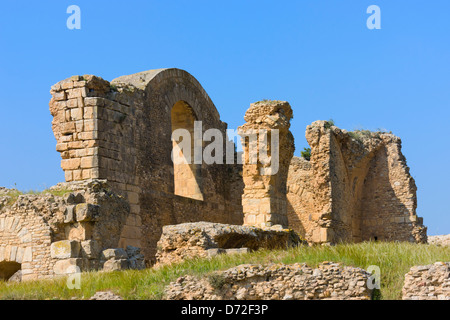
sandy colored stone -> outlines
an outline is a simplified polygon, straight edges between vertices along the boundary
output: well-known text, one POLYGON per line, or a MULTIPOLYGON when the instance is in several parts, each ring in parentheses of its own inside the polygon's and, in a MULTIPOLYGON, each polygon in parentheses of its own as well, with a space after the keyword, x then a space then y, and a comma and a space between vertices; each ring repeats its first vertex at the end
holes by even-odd
POLYGON ((424 266, 417 266, 411 267, 409 272, 405 276, 404 285, 402 289, 402 300, 450 300, 450 262, 436 262, 436 263, 424 266))
POLYGON ((50 254, 52 258, 57 259, 61 259, 76 258, 79 256, 80 250, 80 242, 78 241, 63 240, 61 241, 53 242, 50 247, 50 254))
POLYGON ((311 243, 327 243, 373 241, 404 241, 422 243, 427 241, 426 228, 423 224, 423 219, 416 215, 417 199, 415 182, 410 174, 405 158, 401 151, 401 139, 390 133, 362 131, 349 132, 338 128, 325 121, 316 121, 306 128, 306 138, 311 148, 311 161, 296 157, 292 158, 287 183, 287 188, 289 226, 311 243))
POLYGON ((337 263, 324 262, 315 269, 309 267, 305 264, 298 263, 289 265, 280 264, 260 265, 244 264, 224 271, 214 272, 208 276, 200 279, 193 276, 183 276, 168 285, 165 289, 164 298, 168 300, 371 300, 372 290, 368 288, 367 283, 370 276, 365 270, 358 268, 343 266, 337 263))
POLYGON ((244 253, 262 248, 271 249, 287 248, 299 245, 303 243, 292 230, 277 228, 260 228, 248 226, 229 225, 223 224, 203 222, 189 223, 165 226, 161 238, 158 242, 157 265, 161 265, 181 262, 186 259, 212 256, 223 253, 244 253))

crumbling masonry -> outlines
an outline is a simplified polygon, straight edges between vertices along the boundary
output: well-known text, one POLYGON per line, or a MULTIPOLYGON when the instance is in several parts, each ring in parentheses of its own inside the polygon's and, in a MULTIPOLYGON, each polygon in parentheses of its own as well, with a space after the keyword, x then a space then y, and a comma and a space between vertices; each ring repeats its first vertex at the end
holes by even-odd
MULTIPOLYGON (((263 101, 252 105, 245 115, 245 124, 240 128, 244 149, 243 164, 174 163, 171 156, 178 143, 172 140, 173 130, 182 129, 195 134, 196 122, 201 121, 201 134, 210 129, 217 129, 225 138, 227 127, 207 93, 192 75, 180 69, 159 69, 121 77, 109 82, 93 75, 74 76, 51 86, 50 111, 53 117, 52 126, 66 182, 55 188, 71 190, 63 196, 50 195, 20 196, 13 204, 6 189, 0 195, 0 278, 7 279, 21 269, 23 279, 51 277, 75 266, 83 270, 138 268, 154 263, 159 240, 164 226, 201 221, 264 228, 291 228, 310 243, 356 242, 370 240, 426 242, 426 229, 416 214, 416 187, 402 154, 400 138, 384 133, 363 135, 347 132, 320 120, 307 127, 306 136, 312 150, 311 161, 293 157, 294 139, 289 129, 293 113, 291 106, 284 101, 263 101), (273 158, 276 151, 270 143, 278 133, 279 165, 274 172, 263 161, 250 162, 249 150, 254 143, 245 137, 245 132, 263 130, 268 131, 268 155, 273 158)), ((192 143, 200 138, 193 134, 192 143)), ((235 153, 234 159, 239 159, 241 154, 235 153)))
POLYGON ((373 241, 407 241, 421 243, 427 243, 426 229, 423 225, 423 220, 416 215, 417 200, 415 183, 409 172, 405 157, 401 154, 401 140, 392 134, 366 131, 348 132, 331 125, 326 121, 317 121, 306 128, 306 137, 311 149, 310 161, 300 158, 293 158, 289 170, 288 184, 289 225, 311 243, 327 243, 373 241))

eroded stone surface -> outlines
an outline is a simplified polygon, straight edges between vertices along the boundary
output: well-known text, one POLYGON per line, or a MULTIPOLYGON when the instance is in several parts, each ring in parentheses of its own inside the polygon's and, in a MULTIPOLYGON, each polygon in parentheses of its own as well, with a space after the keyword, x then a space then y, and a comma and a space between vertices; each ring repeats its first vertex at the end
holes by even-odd
POLYGON ((448 235, 444 235, 428 236, 428 243, 431 244, 441 246, 450 246, 450 234, 448 235))
MULTIPOLYGON (((91 179, 105 179, 113 190, 127 199, 130 205, 130 211, 120 231, 119 247, 133 246, 142 248, 147 260, 154 260, 157 243, 164 225, 205 220, 224 223, 242 224, 241 198, 243 184, 240 172, 242 166, 237 164, 189 165, 174 165, 171 158, 172 132, 179 128, 194 131, 194 121, 201 121, 200 135, 209 129, 217 129, 222 133, 224 150, 227 124, 221 121, 217 109, 198 81, 186 71, 173 68, 152 70, 124 76, 108 81, 94 75, 74 76, 57 83, 51 89, 50 111, 53 117, 52 127, 57 143, 56 149, 61 155, 61 164, 67 182, 91 179)), ((89 222, 91 217, 78 210, 80 221, 89 222)), ((74 233, 83 234, 90 231, 81 226, 74 233)))
MULTIPOLYGON (((110 191, 105 180, 88 180, 78 182, 62 183, 50 188, 49 192, 41 194, 21 194, 16 190, 0 189, 0 200, 3 204, 0 208, 0 277, 5 280, 9 279, 18 268, 21 272, 21 280, 28 280, 50 278, 56 275, 64 275, 82 271, 101 270, 108 259, 100 256, 102 250, 110 248, 116 253, 119 243, 121 231, 130 212, 130 206, 124 198, 110 191)), ((130 252, 134 252, 125 263, 129 268, 142 269, 145 265, 144 258, 140 253, 139 248, 130 248, 130 252)))
POLYGON ((123 300, 122 297, 116 294, 111 291, 99 291, 95 293, 89 300, 123 300))
POLYGON ((404 286, 402 290, 403 300, 450 300, 450 262, 437 262, 431 265, 421 266, 413 266, 405 276, 404 286))
POLYGON ((261 228, 246 226, 231 225, 203 222, 164 226, 163 233, 158 245, 157 260, 158 264, 167 264, 180 262, 186 259, 197 257, 205 257, 215 255, 230 249, 241 248, 245 251, 250 250, 256 250, 260 248, 275 249, 287 248, 301 244, 302 242, 296 234, 291 230, 272 228, 261 228))
MULTIPOLYGON (((64 265, 78 265, 84 270, 99 270, 106 263, 108 269, 143 268, 146 261, 155 262, 157 243, 161 237, 158 259, 165 263, 196 256, 208 256, 274 246, 274 239, 280 239, 280 247, 291 241, 291 231, 269 229, 239 229, 237 225, 290 227, 311 243, 325 244, 371 240, 426 242, 426 229, 421 218, 416 215, 416 186, 402 153, 400 138, 388 133, 350 132, 340 129, 325 121, 317 121, 306 128, 306 137, 312 149, 311 161, 293 157, 294 140, 289 128, 293 113, 288 101, 262 101, 251 105, 244 118, 246 122, 241 129, 279 133, 279 166, 276 174, 261 174, 273 169, 261 162, 237 164, 238 154, 231 152, 236 164, 191 164, 176 167, 171 158, 173 130, 184 128, 195 135, 194 121, 201 121, 200 135, 211 129, 216 129, 225 137, 227 128, 210 98, 195 78, 185 71, 177 69, 159 69, 121 77, 110 82, 92 75, 70 77, 51 87, 50 111, 53 117, 52 126, 66 181, 50 189, 56 194, 69 189, 64 195, 42 194, 17 195, 18 191, 0 187, 0 256, 4 277, 11 277, 19 264, 23 280, 52 277, 57 261, 61 273, 64 265), (198 222, 191 235, 183 230, 162 237, 163 226, 198 222), (81 248, 57 253, 51 254, 51 244, 69 240, 81 248), (125 248, 128 256, 101 257, 103 250, 125 248), (232 227, 206 227, 199 220, 232 225, 232 227)), ((256 144, 250 142, 244 145, 245 161, 249 156, 248 149, 256 144)), ((222 140, 225 151, 229 144, 222 140)), ((268 155, 273 150, 269 142, 268 155)))
POLYGON ((306 128, 306 137, 311 149, 310 161, 296 157, 292 159, 287 182, 288 190, 288 207, 289 225, 311 243, 327 243, 371 241, 405 241, 423 243, 427 241, 426 228, 423 224, 423 219, 416 215, 417 199, 415 182, 409 172, 406 160, 401 151, 401 139, 389 133, 363 131, 349 132, 340 129, 325 121, 316 121, 306 128))
POLYGON ((207 278, 197 278, 193 276, 182 276, 165 288, 165 299, 172 300, 367 300, 371 299, 372 292, 367 286, 367 281, 370 276, 364 269, 345 266, 330 262, 324 262, 314 269, 304 264, 298 264, 286 265, 282 264, 262 265, 242 265, 220 272, 215 272, 207 278))
POLYGON ((273 225, 281 225, 287 228, 288 224, 286 190, 287 175, 295 147, 293 134, 289 131, 290 121, 293 116, 293 110, 287 101, 261 101, 251 105, 247 111, 244 118, 247 122, 239 128, 238 132, 241 137, 244 151, 243 166, 243 179, 245 186, 242 200, 244 219, 244 225, 263 227, 269 227, 273 225))

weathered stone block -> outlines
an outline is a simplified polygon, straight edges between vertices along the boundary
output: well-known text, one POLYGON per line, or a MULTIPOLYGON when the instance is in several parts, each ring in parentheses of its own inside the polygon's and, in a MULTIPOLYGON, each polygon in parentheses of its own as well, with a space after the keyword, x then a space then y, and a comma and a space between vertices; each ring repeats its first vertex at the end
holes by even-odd
POLYGON ((76 132, 75 122, 66 122, 61 125, 61 134, 66 135, 76 132))
POLYGON ((86 97, 84 100, 86 106, 90 106, 92 107, 99 106, 103 106, 104 104, 104 100, 103 98, 93 97, 86 97))
POLYGON ((55 275, 64 275, 71 274, 79 272, 83 270, 83 259, 79 258, 70 258, 68 259, 60 260, 56 262, 53 268, 55 275))
POLYGON ((53 98, 57 101, 61 101, 66 99, 66 95, 64 91, 59 91, 61 92, 56 92, 53 94, 53 98))
MULTIPOLYGON (((94 119, 96 116, 97 110, 96 108, 98 107, 89 106, 84 108, 84 119, 94 119)), ((90 98, 85 98, 88 99, 90 98)))
POLYGON ((61 162, 61 166, 63 170, 74 170, 79 169, 81 161, 81 159, 77 158, 73 158, 75 159, 63 159, 61 162))
MULTIPOLYGON (((69 109, 78 108, 78 99, 69 99, 71 100, 67 100, 67 106, 69 109)), ((69 114, 71 117, 71 112, 69 111, 70 114, 69 114)))
POLYGON ((128 258, 128 254, 127 253, 124 249, 120 248, 113 248, 109 249, 103 250, 102 254, 102 258, 103 260, 116 259, 126 259, 128 258))
POLYGON ((65 226, 65 235, 67 239, 81 241, 91 239, 93 231, 93 226, 94 228, 93 222, 77 222, 72 224, 68 225, 65 226))
POLYGON ((80 169, 78 170, 74 170, 72 171, 73 175, 73 180, 77 181, 82 180, 82 170, 80 169))
POLYGON ((106 261, 103 266, 103 271, 117 271, 129 269, 129 261, 126 259, 111 259, 107 261, 106 261))
POLYGON ((83 203, 85 200, 83 194, 78 192, 74 192, 68 194, 65 200, 67 203, 72 205, 75 204, 83 203))
POLYGON ((56 149, 58 152, 62 152, 68 150, 68 143, 59 143, 56 145, 56 149))
POLYGON ((74 207, 76 207, 72 205, 68 205, 65 210, 64 215, 64 223, 73 223, 75 221, 74 216, 74 207))
POLYGON ((250 249, 248 248, 233 248, 229 249, 225 249, 226 254, 238 254, 249 253, 250 251, 250 249))
POLYGON ((82 172, 82 179, 85 180, 93 178, 91 176, 91 169, 83 169, 82 172))
MULTIPOLYGON (((24 251, 24 256, 23 254, 22 262, 29 262, 33 260, 33 248, 31 247, 26 247, 24 251)), ((22 268, 24 268, 23 265, 22 263, 22 268)))
POLYGON ((169 264, 175 262, 179 262, 187 258, 212 256, 226 251, 226 249, 232 249, 230 252, 236 251, 245 252, 262 248, 272 249, 279 248, 285 248, 299 245, 303 243, 294 231, 286 229, 259 228, 255 227, 202 222, 175 225, 163 226, 163 233, 158 243, 157 262, 161 264, 169 264))
POLYGON ((141 253, 141 249, 138 247, 133 246, 129 245, 126 248, 126 252, 129 258, 130 257, 142 257, 143 259, 143 255, 141 253))
POLYGON ((225 253, 225 250, 221 248, 210 248, 212 249, 207 249, 206 252, 206 256, 209 257, 213 257, 217 255, 225 253))
POLYGON ((60 241, 51 243, 50 249, 51 257, 57 259, 61 259, 76 258, 79 256, 80 250, 80 242, 76 241, 64 240, 60 241))
POLYGON ((130 258, 132 259, 128 259, 129 263, 129 269, 140 270, 145 269, 146 267, 146 265, 144 259, 130 258))
POLYGON ((71 119, 74 120, 82 120, 83 118, 83 109, 81 108, 75 108, 71 109, 71 119))
POLYGON ((92 259, 99 259, 100 257, 101 252, 101 248, 99 244, 96 240, 84 240, 86 241, 81 241, 81 253, 83 258, 92 259))
POLYGON ((98 157, 91 156, 88 156, 81 158, 81 167, 82 169, 91 168, 98 166, 98 157))
POLYGON ((99 206, 91 204, 85 203, 81 203, 76 205, 75 210, 76 217, 76 221, 80 222, 87 221, 93 221, 97 220, 99 212, 99 206))

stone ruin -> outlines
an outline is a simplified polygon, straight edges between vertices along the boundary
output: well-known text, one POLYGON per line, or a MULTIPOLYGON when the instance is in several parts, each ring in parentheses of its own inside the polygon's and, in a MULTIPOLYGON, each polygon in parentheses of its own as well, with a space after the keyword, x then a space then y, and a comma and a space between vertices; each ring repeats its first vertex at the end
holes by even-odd
POLYGON ((284 230, 280 228, 261 228, 246 226, 231 225, 205 222, 195 222, 176 225, 164 226, 162 235, 157 244, 158 250, 156 255, 157 265, 162 265, 176 263, 180 262, 184 260, 199 257, 209 257, 223 253, 244 253, 257 250, 262 248, 267 249, 282 249, 302 244, 302 242, 297 234, 292 230, 284 230))
MULTIPOLYGON (((212 229, 226 230, 221 225, 228 225, 238 236, 245 230, 258 236, 242 236, 247 240, 224 246, 212 236, 199 237, 203 244, 197 246, 199 256, 235 249, 256 250, 255 240, 273 246, 263 239, 285 239, 294 232, 299 236, 296 243, 329 244, 372 240, 426 242, 426 230, 416 212, 416 187, 401 151, 401 140, 388 133, 357 134, 343 130, 320 120, 307 127, 306 137, 312 149, 310 161, 294 156, 294 138, 289 130, 293 110, 287 101, 262 101, 251 105, 244 118, 246 122, 239 129, 244 149, 243 163, 174 163, 171 158, 178 142, 172 140, 172 133, 179 128, 192 134, 192 154, 196 153, 196 144, 206 130, 215 129, 225 137, 227 128, 210 98, 196 79, 185 71, 177 69, 158 69, 121 77, 110 82, 92 75, 74 76, 51 86, 50 111, 53 117, 52 128, 57 141, 56 149, 61 155, 66 182, 50 188, 55 191, 68 190, 65 194, 20 195, 16 201, 10 197, 11 190, 0 189, 0 278, 7 279, 20 272, 22 279, 39 279, 67 273, 77 267, 82 270, 112 270, 150 266, 158 260, 176 260, 182 250, 170 257, 170 241, 164 241, 163 229, 170 233, 177 229, 174 225, 190 223, 193 229, 200 222, 216 224, 212 229), (246 133, 268 131, 268 157, 280 156, 276 170, 263 161, 251 159, 250 150, 265 141, 250 139, 246 133), (279 141, 278 149, 270 143, 277 134, 279 141), (201 120, 200 137, 196 131, 201 120)), ((223 142, 223 150, 227 149, 229 142, 226 138, 223 142)), ((242 156, 235 151, 232 158, 239 160, 242 156)), ((207 145, 201 141, 200 149, 207 145)))
POLYGON ((450 300, 450 262, 435 262, 434 264, 423 266, 413 266, 405 276, 404 285, 402 289, 402 300, 450 300))
POLYGON ((416 215, 417 200, 416 193, 417 188, 401 151, 401 139, 389 133, 363 131, 349 132, 340 129, 326 121, 316 121, 306 128, 306 138, 311 148, 310 161, 295 157, 291 161, 287 183, 287 189, 289 226, 305 237, 309 243, 359 242, 372 240, 389 241, 406 241, 420 243, 427 243, 426 227, 423 226, 423 219, 416 215))
POLYGON ((168 300, 368 300, 372 299, 373 290, 367 286, 371 275, 364 269, 344 266, 338 263, 324 262, 314 269, 304 264, 297 263, 288 265, 282 264, 256 265, 247 264, 234 267, 224 271, 218 271, 206 278, 199 278, 189 275, 180 277, 165 288, 164 298, 168 300))

